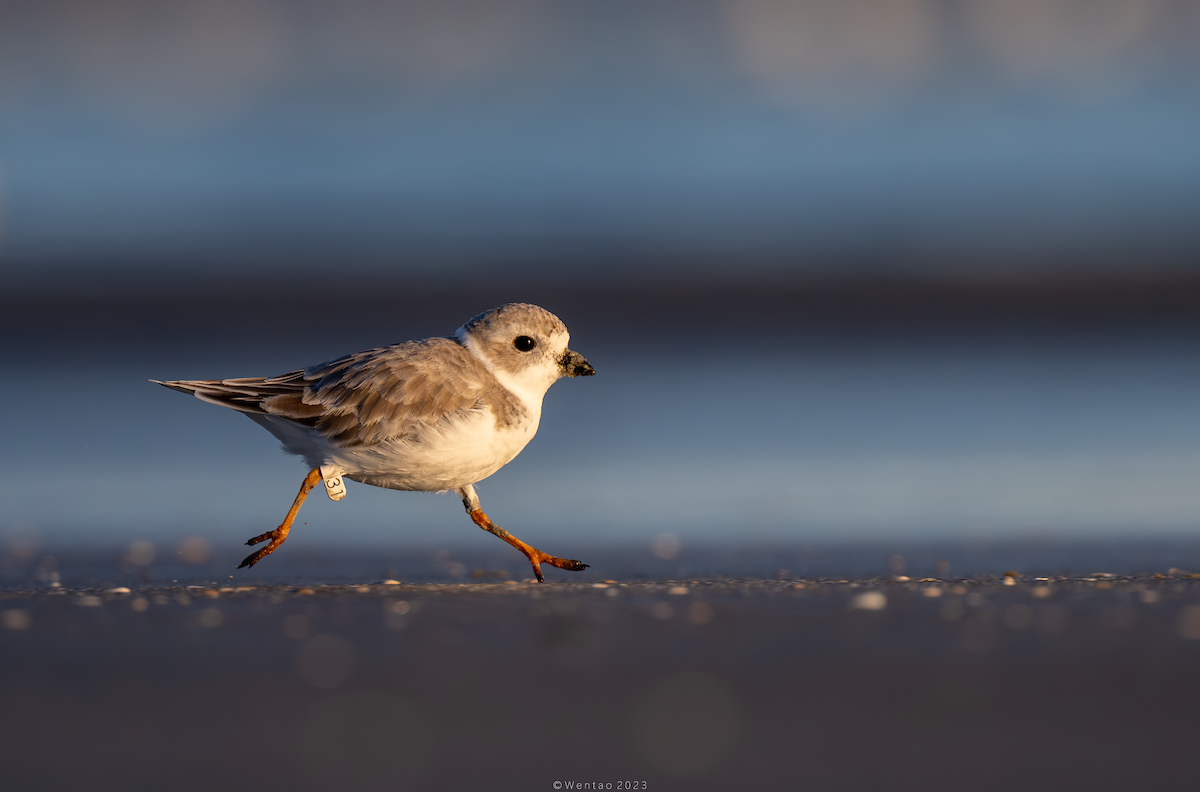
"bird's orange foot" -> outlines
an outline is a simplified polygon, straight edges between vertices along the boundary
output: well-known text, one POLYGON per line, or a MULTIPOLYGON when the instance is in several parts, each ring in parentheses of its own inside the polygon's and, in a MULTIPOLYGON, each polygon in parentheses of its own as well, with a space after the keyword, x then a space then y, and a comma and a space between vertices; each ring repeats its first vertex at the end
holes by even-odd
POLYGON ((547 563, 557 568, 572 571, 582 571, 590 566, 577 560, 564 559, 552 556, 529 546, 530 552, 525 553, 529 559, 535 575, 539 582, 545 582, 540 567, 540 563, 547 563))
POLYGON ((248 556, 239 564, 238 568, 253 567, 257 562, 277 549, 287 537, 288 529, 282 526, 281 527, 252 538, 247 541, 246 545, 252 546, 261 542, 270 540, 266 546, 248 556))
POLYGON ((261 542, 270 540, 267 545, 244 559, 237 568, 253 567, 256 563, 266 556, 272 553, 286 540, 292 524, 307 495, 322 478, 320 469, 316 468, 310 471, 305 478, 297 495, 282 524, 277 528, 249 539, 246 544, 252 546, 261 542))
POLYGON ((469 515, 478 527, 495 535, 522 552, 530 561, 534 574, 539 582, 544 582, 544 577, 541 570, 541 563, 547 563, 554 567, 572 571, 581 571, 589 566, 577 560, 562 559, 543 552, 518 539, 499 526, 493 523, 487 515, 479 509, 469 511, 469 515))

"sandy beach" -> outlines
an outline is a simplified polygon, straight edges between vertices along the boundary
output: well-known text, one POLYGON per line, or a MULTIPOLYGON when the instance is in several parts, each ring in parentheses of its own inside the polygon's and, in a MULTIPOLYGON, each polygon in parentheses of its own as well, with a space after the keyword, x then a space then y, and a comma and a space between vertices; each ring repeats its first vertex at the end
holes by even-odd
POLYGON ((1190 781, 1200 699, 1200 577, 1174 568, 1157 574, 1030 577, 1018 573, 951 579, 909 577, 610 579, 546 583, 470 578, 460 583, 375 582, 339 585, 204 585, 10 588, 0 592, 0 694, 5 786, 11 789, 658 789, 911 789, 1114 788, 1190 781))

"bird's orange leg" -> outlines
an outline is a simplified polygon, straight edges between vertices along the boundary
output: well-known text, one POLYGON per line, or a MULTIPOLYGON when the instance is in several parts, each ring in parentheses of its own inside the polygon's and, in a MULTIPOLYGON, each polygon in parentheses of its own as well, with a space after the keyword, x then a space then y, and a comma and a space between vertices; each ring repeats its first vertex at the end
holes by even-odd
POLYGON ((574 571, 580 571, 590 566, 579 561, 558 558, 545 553, 533 547, 513 536, 499 526, 493 523, 487 515, 479 508, 475 508, 468 511, 469 516, 478 527, 495 535, 520 551, 529 559, 538 582, 545 582, 540 566, 543 562, 562 569, 574 571))
POLYGON ((318 467, 307 474, 295 499, 284 520, 279 527, 248 540, 246 544, 252 546, 264 541, 270 540, 266 546, 244 559, 237 568, 252 567, 263 558, 276 550, 286 540, 292 524, 307 496, 318 482, 322 481, 322 473, 318 467))

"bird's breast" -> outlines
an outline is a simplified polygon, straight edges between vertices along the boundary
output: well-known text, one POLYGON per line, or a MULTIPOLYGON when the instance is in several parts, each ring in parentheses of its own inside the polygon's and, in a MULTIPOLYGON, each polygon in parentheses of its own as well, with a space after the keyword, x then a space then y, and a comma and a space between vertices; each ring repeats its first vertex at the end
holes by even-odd
POLYGON ((536 433, 541 410, 518 422, 497 422, 489 410, 482 410, 469 416, 428 428, 415 438, 389 440, 366 448, 330 449, 331 462, 342 468, 350 479, 371 485, 404 490, 435 491, 454 489, 485 479, 516 457, 536 433))

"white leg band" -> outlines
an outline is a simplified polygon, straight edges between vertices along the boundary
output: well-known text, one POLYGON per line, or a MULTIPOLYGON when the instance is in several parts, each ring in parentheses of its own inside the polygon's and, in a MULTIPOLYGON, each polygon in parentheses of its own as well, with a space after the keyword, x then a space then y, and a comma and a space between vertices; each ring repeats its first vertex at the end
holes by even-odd
POLYGON ((345 497, 346 489, 341 473, 337 468, 322 465, 320 469, 328 497, 333 501, 339 501, 345 497))

